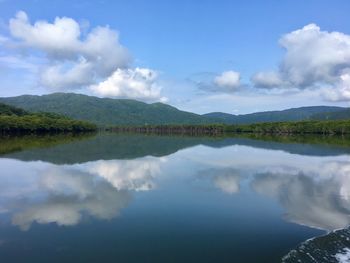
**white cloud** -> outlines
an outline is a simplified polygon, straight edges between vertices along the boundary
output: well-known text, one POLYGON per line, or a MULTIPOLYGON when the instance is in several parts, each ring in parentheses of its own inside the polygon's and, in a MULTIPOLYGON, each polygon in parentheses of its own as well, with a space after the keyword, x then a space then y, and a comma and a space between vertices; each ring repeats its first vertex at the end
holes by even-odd
POLYGON ((215 77, 214 80, 214 84, 221 88, 226 89, 229 91, 232 90, 230 91, 237 89, 240 85, 240 73, 235 71, 225 71, 220 75, 215 77))
POLYGON ((10 19, 9 24, 10 33, 14 37, 23 41, 23 45, 30 47, 38 48, 53 56, 60 57, 65 54, 69 57, 74 55, 75 51, 79 49, 80 28, 78 23, 73 19, 64 17, 62 18, 56 17, 54 23, 50 23, 46 21, 39 21, 33 24, 32 26, 26 13, 22 11, 19 11, 14 18, 10 19))
POLYGON ((104 81, 98 84, 91 87, 94 93, 102 96, 119 97, 127 97, 137 99, 141 99, 151 101, 155 100, 159 100, 164 102, 167 100, 165 97, 161 97, 161 88, 156 82, 158 75, 156 71, 150 69, 144 68, 137 68, 135 69, 118 69, 108 78, 104 81))
POLYGON ((21 11, 9 22, 9 27, 11 35, 16 39, 16 46, 35 52, 28 52, 37 55, 46 57, 46 64, 40 67, 38 79, 40 85, 55 91, 65 91, 73 89, 85 89, 101 96, 130 98, 149 101, 166 101, 167 99, 161 96, 161 87, 158 83, 158 75, 156 71, 145 68, 130 69, 131 57, 127 49, 120 44, 118 32, 113 30, 108 27, 97 27, 88 32, 86 26, 80 25, 74 19, 65 17, 56 17, 52 23, 45 21, 38 21, 32 24, 25 12, 21 11))
POLYGON ((283 82, 280 75, 276 72, 271 71, 267 72, 259 72, 254 75, 251 79, 255 86, 263 88, 275 88, 280 86, 283 85, 283 82))
POLYGON ((88 31, 86 21, 81 25, 72 18, 64 17, 56 17, 52 23, 42 20, 31 23, 25 12, 20 11, 9 22, 9 29, 16 47, 26 50, 25 54, 35 54, 46 59, 46 63, 38 71, 38 81, 41 86, 56 91, 65 91, 75 89, 80 89, 88 91, 94 91, 97 95, 130 98, 151 101, 160 100, 165 101, 166 99, 160 95, 162 88, 157 83, 158 74, 154 70, 143 68, 130 69, 131 57, 127 49, 119 43, 119 33, 106 26, 94 28, 88 31))
POLYGON ((323 94, 328 100, 335 101, 349 101, 350 99, 350 73, 345 73, 340 76, 340 81, 336 84, 336 88, 328 88, 323 90, 323 94))
POLYGON ((23 48, 30 48, 41 52, 48 57, 48 61, 47 66, 43 69, 40 78, 40 83, 44 86, 56 90, 62 90, 76 88, 80 88, 87 85, 93 84, 101 78, 107 77, 118 68, 124 68, 128 66, 131 60, 130 56, 126 48, 119 43, 119 37, 117 32, 107 27, 95 27, 83 40, 80 26, 75 20, 65 17, 55 19, 53 23, 45 21, 38 21, 33 24, 31 24, 26 13, 20 10, 14 19, 10 19, 9 26, 11 35, 19 41, 18 45, 23 48))
MULTIPOLYGON (((350 66, 350 36, 340 32, 331 32, 323 31, 315 24, 309 24, 301 29, 294 31, 283 36, 279 42, 286 52, 280 64, 279 72, 260 72, 252 77, 252 81, 256 87, 271 88, 276 87, 306 89, 304 88, 330 87, 336 90, 342 87, 341 84, 343 81, 342 77, 345 71, 349 70, 350 66)), ((332 97, 337 100, 348 99, 346 92, 341 92, 336 96, 332 97)))
POLYGON ((82 58, 79 62, 69 63, 64 63, 64 62, 52 65, 43 69, 40 78, 40 83, 46 87, 49 87, 54 90, 70 89, 79 88, 83 86, 88 86, 92 83, 94 83, 95 77, 94 65, 82 58))

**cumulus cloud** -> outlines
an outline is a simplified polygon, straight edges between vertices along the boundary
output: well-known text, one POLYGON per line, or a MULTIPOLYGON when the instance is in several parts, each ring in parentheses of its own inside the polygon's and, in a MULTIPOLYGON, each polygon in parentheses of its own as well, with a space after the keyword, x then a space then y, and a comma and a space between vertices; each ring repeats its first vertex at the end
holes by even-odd
POLYGON ((193 84, 199 89, 208 92, 223 93, 230 94, 237 91, 242 87, 241 80, 241 75, 238 71, 229 70, 219 73, 219 74, 211 72, 203 72, 194 74, 186 80, 193 84))
POLYGON ((280 87, 282 84, 283 86, 283 80, 282 80, 280 75, 276 72, 271 71, 267 72, 259 72, 254 75, 251 79, 255 86, 262 88, 273 88, 280 87))
POLYGON ((56 90, 68 88, 78 88, 84 85, 92 84, 99 78, 106 77, 119 68, 127 67, 131 60, 127 49, 119 43, 119 37, 117 32, 107 27, 100 27, 94 28, 83 40, 80 26, 75 20, 65 17, 55 19, 53 23, 45 21, 39 21, 31 24, 26 12, 20 11, 15 18, 10 19, 9 26, 10 32, 12 36, 20 41, 18 44, 24 48, 31 48, 43 52, 49 59, 49 64, 43 71, 40 80, 43 85, 56 90))
POLYGON ((138 68, 134 69, 119 69, 114 72, 111 76, 104 81, 98 84, 91 87, 94 93, 102 96, 117 97, 127 97, 137 99, 142 99, 151 101, 154 100, 167 101, 167 98, 161 96, 161 88, 156 82, 158 74, 156 71, 150 69, 144 68, 138 68))
MULTIPOLYGON (((252 81, 256 87, 265 88, 275 88, 275 87, 304 89, 306 88, 325 87, 336 90, 344 88, 342 84, 344 81, 344 73, 350 69, 350 36, 340 32, 331 32, 323 31, 315 24, 309 24, 301 29, 294 31, 283 36, 279 42, 286 52, 281 62, 277 72, 260 72, 252 77, 252 81)), ((336 92, 337 95, 333 95, 333 100, 349 99, 346 92, 336 92)))
POLYGON ((145 100, 165 100, 160 96, 161 87, 156 83, 158 75, 152 69, 129 68, 132 61, 131 56, 127 49, 119 43, 119 33, 107 26, 103 27, 99 26, 87 31, 86 26, 81 25, 72 18, 64 17, 56 17, 52 23, 43 20, 32 23, 25 12, 20 11, 9 22, 9 29, 12 37, 15 41, 16 47, 29 50, 31 54, 37 54, 46 58, 47 62, 39 72, 38 80, 40 85, 54 91, 63 91, 86 88, 89 91, 93 90, 100 96, 127 97, 145 100))
POLYGON ((323 95, 328 99, 331 101, 349 101, 350 99, 350 70, 349 73, 345 73, 340 76, 340 79, 336 85, 335 88, 331 89, 332 88, 324 89, 323 91, 323 95))
POLYGON ((235 71, 226 71, 214 78, 214 84, 221 88, 231 90, 233 90, 239 87, 240 85, 240 73, 235 71))

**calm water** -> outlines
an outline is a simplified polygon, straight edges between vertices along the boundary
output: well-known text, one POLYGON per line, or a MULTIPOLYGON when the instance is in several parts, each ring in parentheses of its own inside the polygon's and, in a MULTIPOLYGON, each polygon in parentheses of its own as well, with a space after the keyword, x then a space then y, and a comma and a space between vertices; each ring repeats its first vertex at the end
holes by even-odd
POLYGON ((330 145, 325 139, 315 140, 302 139, 295 142, 271 141, 242 138, 208 138, 105 134, 88 137, 29 137, 0 140, 0 262, 229 262, 260 263, 281 262, 283 257, 306 240, 349 225, 350 219, 350 148, 345 147, 341 139, 330 145))

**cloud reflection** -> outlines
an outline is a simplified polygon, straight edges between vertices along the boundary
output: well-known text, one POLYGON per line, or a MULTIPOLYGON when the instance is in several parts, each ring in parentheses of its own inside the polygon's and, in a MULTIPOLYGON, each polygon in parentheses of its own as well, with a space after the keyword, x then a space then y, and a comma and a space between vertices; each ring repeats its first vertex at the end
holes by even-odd
POLYGON ((251 185, 254 190, 259 193, 276 199, 285 208, 286 212, 285 216, 286 220, 300 224, 327 230, 332 230, 345 227, 350 224, 350 201, 349 197, 350 189, 350 173, 348 173, 350 165, 349 163, 336 163, 332 162, 320 167, 320 171, 319 175, 305 173, 301 171, 297 173, 271 173, 257 174, 254 178, 251 185))
MULTIPOLYGON (((153 158, 144 158, 130 161, 100 161, 70 166, 60 166, 36 163, 37 167, 26 174, 24 169, 18 179, 0 186, 4 190, 0 195, 3 201, 0 209, 1 213, 12 212, 12 223, 24 230, 28 230, 34 222, 41 224, 53 223, 63 226, 70 226, 78 224, 86 216, 91 216, 98 219, 111 219, 119 215, 120 211, 131 201, 132 191, 146 191, 155 188, 154 178, 160 173, 160 163, 165 160, 153 158), (17 183, 23 177, 28 185, 29 191, 17 183), (5 191, 7 187, 11 188, 10 192, 5 191)), ((11 174, 2 173, 1 183, 8 182, 7 178, 11 178, 11 174)), ((28 165, 15 161, 24 167, 28 170, 28 165)))

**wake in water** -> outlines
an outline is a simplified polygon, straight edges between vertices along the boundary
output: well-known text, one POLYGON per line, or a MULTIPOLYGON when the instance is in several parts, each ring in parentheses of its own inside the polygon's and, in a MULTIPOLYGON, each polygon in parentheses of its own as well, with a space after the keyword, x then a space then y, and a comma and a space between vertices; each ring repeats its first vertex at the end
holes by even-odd
POLYGON ((292 251, 286 256, 282 260, 283 263, 316 263, 350 263, 350 228, 345 229, 337 230, 328 234, 327 235, 308 240, 300 245, 299 247, 292 251))

